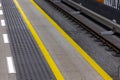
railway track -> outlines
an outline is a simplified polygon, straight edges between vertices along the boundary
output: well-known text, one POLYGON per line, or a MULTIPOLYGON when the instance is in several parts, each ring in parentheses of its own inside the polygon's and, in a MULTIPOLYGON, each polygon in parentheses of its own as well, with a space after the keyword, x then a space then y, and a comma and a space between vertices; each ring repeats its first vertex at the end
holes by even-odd
MULTIPOLYGON (((83 6, 81 5, 83 4, 78 4, 71 0, 45 0, 53 6, 58 10, 59 10, 71 20, 74 22, 76 22, 78 24, 88 32, 94 36, 99 40, 97 41, 100 41, 104 44, 102 45, 106 45, 108 46, 110 51, 115 51, 114 55, 113 53, 112 55, 116 56, 120 56, 120 40, 117 38, 119 38, 118 36, 120 35, 115 35, 120 33, 120 26, 114 22, 109 20, 104 17, 101 16, 96 13, 95 13, 88 9, 83 6), (101 29, 102 28, 104 29, 101 29)), ((37 4, 37 0, 35 0, 36 2, 37 4)))

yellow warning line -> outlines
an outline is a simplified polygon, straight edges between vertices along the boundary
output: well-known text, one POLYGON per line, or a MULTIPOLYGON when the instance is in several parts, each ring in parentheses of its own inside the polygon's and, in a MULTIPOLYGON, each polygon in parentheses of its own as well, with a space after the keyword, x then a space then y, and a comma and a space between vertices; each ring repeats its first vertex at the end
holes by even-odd
POLYGON ((34 1, 35 0, 31 0, 31 1, 36 8, 43 14, 54 27, 69 41, 69 44, 70 42, 72 46, 81 54, 92 67, 102 76, 104 80, 113 80, 100 66, 86 53, 73 39, 65 32, 64 31, 52 18, 48 15, 47 14, 42 8, 39 8, 41 7, 37 5, 34 1))
POLYGON ((37 43, 45 58, 51 69, 55 76, 57 80, 64 80, 64 78, 58 68, 54 61, 47 50, 42 41, 36 32, 29 20, 25 14, 17 1, 18 0, 14 0, 14 2, 22 16, 28 27, 34 38, 37 43))

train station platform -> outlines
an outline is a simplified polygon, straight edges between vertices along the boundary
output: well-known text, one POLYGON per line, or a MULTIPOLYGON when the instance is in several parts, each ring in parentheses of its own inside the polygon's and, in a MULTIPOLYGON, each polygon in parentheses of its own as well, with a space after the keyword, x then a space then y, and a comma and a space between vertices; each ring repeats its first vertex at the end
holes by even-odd
MULTIPOLYGON (((10 39, 10 43, 9 41, 5 42, 8 43, 7 46, 5 54, 0 54, 4 56, 0 59, 3 60, 8 60, 3 63, 5 64, 0 66, 3 70, 3 73, 0 72, 1 79, 8 80, 112 80, 112 79, 93 59, 89 57, 85 51, 77 45, 74 42, 60 27, 60 26, 55 23, 41 8, 39 8, 35 2, 31 0, 3 0, 1 5, 4 12, 3 15, 5 18, 6 25, 5 32, 4 31, 4 29, 0 28, 1 32, 2 31, 7 34, 8 32, 8 38, 10 39), (9 72, 9 64, 12 65, 10 64, 11 62, 13 66, 10 66, 13 68, 12 72, 9 72), (6 69, 8 65, 8 71, 7 73, 6 69), (3 76, 2 75, 8 75, 6 76, 1 77, 3 76), (10 53, 9 55, 6 53, 10 53), (12 58, 13 55, 13 60, 12 58), (5 58, 7 59, 2 59, 5 58), (100 71, 97 70, 99 69, 100 71)), ((0 49, 1 51, 3 44, 0 39, 0 41, 1 45, 0 49)), ((2 33, 0 32, 0 34, 4 34, 2 33)), ((0 62, 1 64, 4 62, 0 62)), ((3 39, 4 41, 4 36, 3 39)))

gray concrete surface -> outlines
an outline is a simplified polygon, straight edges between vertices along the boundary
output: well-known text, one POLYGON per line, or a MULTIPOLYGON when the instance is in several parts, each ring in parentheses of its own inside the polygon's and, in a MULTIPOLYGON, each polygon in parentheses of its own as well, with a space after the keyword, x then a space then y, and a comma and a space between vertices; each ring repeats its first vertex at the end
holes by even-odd
MULTIPOLYGON (((10 57, 11 56, 12 57, 10 48, 10 44, 8 43, 4 43, 3 36, 3 34, 7 34, 7 27, 5 26, 1 26, 1 22, 0 24, 0 80, 16 80, 16 73, 9 73, 8 70, 7 60, 6 57, 10 57)), ((0 22, 2 18, 3 19, 4 19, 4 15, 0 15, 0 22)), ((0 10, 3 10, 1 5, 0 10)), ((0 4, 1 2, 1 0, 0 0, 0 4)))
POLYGON ((18 0, 23 10, 31 22, 34 27, 44 43, 51 55, 54 60, 62 73, 65 78, 65 80, 103 80, 101 76, 90 66, 87 62, 71 45, 58 31, 54 28, 42 14, 31 4, 29 0, 18 0))

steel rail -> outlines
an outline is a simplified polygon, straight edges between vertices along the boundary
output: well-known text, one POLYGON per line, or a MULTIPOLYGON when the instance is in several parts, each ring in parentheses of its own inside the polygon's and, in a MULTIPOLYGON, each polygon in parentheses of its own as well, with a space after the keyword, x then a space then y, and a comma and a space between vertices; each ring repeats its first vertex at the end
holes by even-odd
POLYGON ((81 12, 84 13, 95 20, 103 24, 115 32, 120 34, 120 25, 115 22, 108 19, 102 16, 97 13, 96 13, 93 11, 85 7, 81 4, 79 4, 71 0, 62 0, 62 1, 76 9, 81 12))

